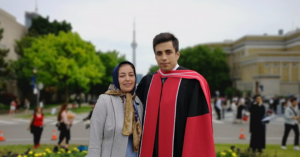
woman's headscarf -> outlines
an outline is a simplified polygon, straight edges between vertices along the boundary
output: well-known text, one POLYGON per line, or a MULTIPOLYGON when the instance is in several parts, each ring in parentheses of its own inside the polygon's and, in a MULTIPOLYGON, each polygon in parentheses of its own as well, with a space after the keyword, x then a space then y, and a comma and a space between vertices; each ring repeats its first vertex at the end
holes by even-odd
MULTIPOLYGON (((131 65, 134 71, 135 78, 135 82, 136 82, 136 74, 135 67, 131 62, 127 61, 124 61, 122 62, 114 68, 113 73, 113 80, 112 84, 114 84, 114 85, 117 89, 121 90, 120 88, 119 79, 118 81, 119 73, 119 67, 124 64, 128 64, 131 65)), ((136 87, 136 84, 135 84, 133 90, 132 88, 131 94, 134 95, 136 87)))
POLYGON ((124 103, 125 107, 125 114, 123 127, 122 134, 128 136, 133 135, 133 150, 137 153, 139 148, 140 142, 141 132, 142 130, 139 117, 138 116, 138 111, 136 107, 134 107, 134 102, 136 85, 134 85, 134 87, 131 91, 130 93, 124 93, 120 88, 120 84, 118 79, 119 75, 119 70, 120 66, 124 64, 128 64, 131 65, 134 71, 135 77, 135 82, 136 80, 136 74, 134 66, 131 62, 125 61, 123 61, 113 69, 113 81, 111 85, 109 87, 108 91, 105 92, 105 94, 112 95, 121 96, 122 100, 127 99, 124 103))

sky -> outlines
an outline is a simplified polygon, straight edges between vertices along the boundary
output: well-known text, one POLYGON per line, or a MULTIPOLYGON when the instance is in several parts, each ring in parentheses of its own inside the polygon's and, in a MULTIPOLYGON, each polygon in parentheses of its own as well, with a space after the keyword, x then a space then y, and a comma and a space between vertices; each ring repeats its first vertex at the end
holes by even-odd
MULTIPOLYGON (((285 33, 300 26, 300 0, 143 0, 57 0, 37 0, 38 13, 44 17, 49 16, 50 21, 56 20, 61 21, 65 20, 71 24, 74 32, 78 32, 84 40, 92 42, 95 46, 97 50, 103 51, 116 50, 121 54, 125 54, 128 61, 132 61, 132 50, 131 45, 133 38, 133 22, 135 18, 136 40, 138 45, 136 51, 136 71, 141 74, 146 75, 151 65, 156 65, 152 44, 153 37, 162 32, 169 32, 174 34, 179 40, 179 45, 180 49, 199 44, 215 42, 222 42, 226 40, 236 40, 246 35, 261 35, 263 34, 274 35, 278 34, 278 29, 283 29, 285 33)), ((18 22, 25 25, 25 11, 35 11, 35 0, 0 0, 0 7, 7 12, 16 17, 18 22)))

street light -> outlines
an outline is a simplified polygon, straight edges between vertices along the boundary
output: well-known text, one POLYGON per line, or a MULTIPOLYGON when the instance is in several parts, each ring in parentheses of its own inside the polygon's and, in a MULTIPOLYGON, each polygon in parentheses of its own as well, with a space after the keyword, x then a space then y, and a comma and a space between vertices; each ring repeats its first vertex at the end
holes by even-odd
POLYGON ((33 73, 34 77, 33 75, 31 82, 32 80, 32 86, 34 95, 35 94, 37 94, 36 107, 38 107, 38 101, 39 103, 38 98, 38 94, 36 82, 36 77, 37 71, 38 71, 36 67, 34 67, 33 69, 33 73))
POLYGON ((44 89, 43 88, 43 83, 38 83, 37 85, 36 73, 37 75, 38 70, 36 67, 33 68, 33 72, 34 76, 32 78, 32 85, 33 85, 32 87, 34 91, 33 90, 34 94, 38 95, 35 97, 37 98, 36 103, 36 107, 40 106, 39 105, 40 90, 44 89))

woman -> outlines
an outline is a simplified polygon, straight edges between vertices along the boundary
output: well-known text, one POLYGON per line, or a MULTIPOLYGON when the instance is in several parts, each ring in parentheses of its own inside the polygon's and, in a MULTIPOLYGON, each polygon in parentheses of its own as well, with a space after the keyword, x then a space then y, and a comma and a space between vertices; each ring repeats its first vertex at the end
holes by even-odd
POLYGON ((135 96, 135 92, 136 76, 134 65, 127 61, 125 61, 116 66, 113 72, 113 83, 109 87, 108 91, 101 95, 100 96, 95 106, 91 120, 90 139, 87 157, 93 157, 97 156, 104 157, 110 156, 127 157, 137 157, 137 153, 139 149, 142 127, 141 129, 141 124, 140 117, 142 117, 143 106, 140 100, 135 96))
POLYGON ((242 115, 244 107, 243 97, 242 99, 241 97, 238 101, 237 110, 237 118, 236 116, 237 120, 237 123, 242 123, 242 115))
POLYGON ((14 115, 15 113, 15 111, 17 107, 18 101, 17 103, 17 98, 15 98, 11 101, 10 108, 10 115, 14 115))
POLYGON ((68 150, 68 146, 70 138, 70 128, 72 125, 72 119, 71 121, 68 117, 67 110, 68 112, 68 105, 69 104, 65 103, 63 104, 62 104, 60 109, 58 115, 57 119, 59 124, 58 125, 60 132, 58 144, 55 146, 53 152, 57 152, 58 150, 58 148, 63 140, 65 139, 65 145, 60 147, 64 148, 67 152, 68 150))
POLYGON ((233 123, 236 123, 237 112, 237 108, 236 99, 233 99, 231 105, 231 107, 233 115, 233 123))
POLYGON ((37 107, 35 110, 30 123, 27 129, 30 130, 34 137, 33 139, 34 143, 34 149, 35 149, 40 146, 40 141, 43 130, 43 122, 44 116, 42 110, 42 108, 41 107, 37 107))

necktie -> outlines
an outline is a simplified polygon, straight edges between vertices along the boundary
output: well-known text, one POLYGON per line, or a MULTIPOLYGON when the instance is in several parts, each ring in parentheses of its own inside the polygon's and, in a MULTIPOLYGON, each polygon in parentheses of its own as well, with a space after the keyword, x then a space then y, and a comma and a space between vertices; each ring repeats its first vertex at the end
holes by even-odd
POLYGON ((165 82, 167 78, 161 78, 162 82, 163 85, 164 83, 165 82))

